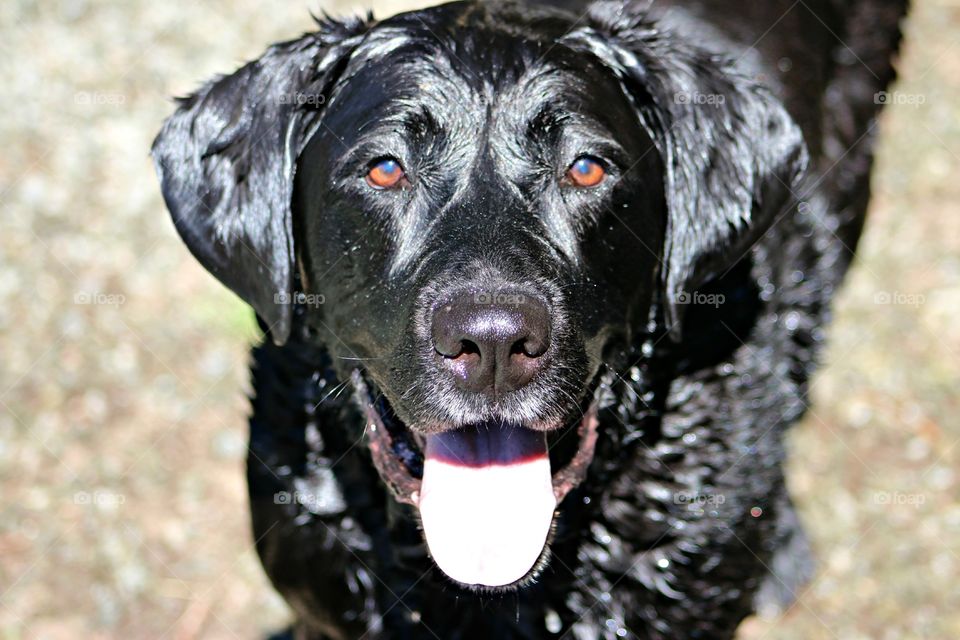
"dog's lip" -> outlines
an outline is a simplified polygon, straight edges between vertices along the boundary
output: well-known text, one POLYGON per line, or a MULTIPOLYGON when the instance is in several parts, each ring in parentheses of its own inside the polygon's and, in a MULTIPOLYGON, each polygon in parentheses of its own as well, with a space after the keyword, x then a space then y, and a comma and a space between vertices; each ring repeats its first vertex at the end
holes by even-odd
MULTIPOLYGON (((353 370, 352 380, 358 401, 364 413, 368 443, 373 461, 385 483, 399 502, 419 507, 421 479, 413 474, 405 461, 400 459, 394 449, 394 439, 375 403, 369 387, 360 370, 353 370)), ((577 449, 572 458, 561 468, 552 472, 552 486, 558 506, 569 492, 578 486, 584 479, 594 455, 598 434, 598 402, 599 388, 593 394, 590 404, 576 428, 578 440, 577 449)), ((422 452, 424 441, 422 434, 403 425, 406 434, 411 436, 422 452)), ((545 431, 558 429, 563 425, 557 424, 537 423, 536 429, 545 431)))

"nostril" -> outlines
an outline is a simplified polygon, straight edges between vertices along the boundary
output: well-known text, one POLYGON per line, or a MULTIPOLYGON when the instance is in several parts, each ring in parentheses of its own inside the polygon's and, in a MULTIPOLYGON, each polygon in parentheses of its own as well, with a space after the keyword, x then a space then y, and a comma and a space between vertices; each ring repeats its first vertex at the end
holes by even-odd
POLYGON ((536 336, 529 336, 520 339, 513 343, 510 348, 510 355, 518 355, 525 356, 529 358, 538 358, 547 352, 547 341, 536 336))
POLYGON ((509 351, 511 356, 517 355, 529 358, 540 358, 546 351, 545 341, 530 337, 520 339, 513 343, 509 351))
POLYGON ((436 353, 444 358, 454 360, 467 356, 475 355, 479 357, 481 352, 479 346, 474 342, 467 339, 463 339, 456 343, 448 346, 448 348, 442 348, 440 344, 435 345, 435 349, 436 353))
POLYGON ((460 355, 475 355, 479 356, 481 353, 480 347, 474 342, 467 339, 461 340, 461 348, 460 355))

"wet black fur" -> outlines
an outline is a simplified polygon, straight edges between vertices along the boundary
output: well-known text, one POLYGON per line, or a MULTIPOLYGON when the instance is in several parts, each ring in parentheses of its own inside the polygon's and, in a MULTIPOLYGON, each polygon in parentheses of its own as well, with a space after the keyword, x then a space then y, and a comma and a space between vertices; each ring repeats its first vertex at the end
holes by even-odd
MULTIPOLYGON (((380 336, 396 336, 398 352, 415 350, 405 329, 419 301, 405 294, 451 275, 435 270, 394 293, 385 285, 380 309, 347 302, 322 314, 309 305, 277 304, 277 296, 322 292, 343 301, 357 294, 316 282, 331 266, 316 237, 315 189, 304 176, 331 151, 309 147, 323 136, 324 100, 280 100, 278 96, 324 96, 352 81, 351 55, 375 57, 390 41, 364 42, 379 27, 373 20, 323 21, 319 32, 273 47, 263 58, 185 99, 154 145, 164 193, 181 235, 204 265, 254 306, 269 337, 253 354, 254 393, 248 473, 255 540, 266 571, 296 613, 296 638, 726 638, 756 608, 787 605, 812 573, 809 551, 785 488, 783 470, 785 430, 803 415, 833 296, 850 262, 865 218, 878 103, 874 96, 890 84, 905 0, 811 0, 792 7, 787 0, 740 4, 705 0, 647 5, 597 4, 579 21, 585 3, 567 2, 570 15, 510 5, 464 3, 410 15, 390 28, 429 31, 447 45, 429 54, 470 57, 457 47, 457 27, 479 23, 507 38, 554 36, 572 51, 597 60, 637 113, 638 130, 656 143, 655 163, 634 171, 664 203, 636 214, 658 231, 648 240, 664 266, 623 274, 610 265, 582 303, 551 293, 571 324, 570 353, 577 335, 613 337, 569 356, 568 382, 581 393, 595 376, 605 374, 598 449, 587 478, 561 505, 551 562, 530 587, 484 597, 456 587, 431 565, 410 507, 398 503, 383 485, 360 438, 365 424, 348 386, 352 353, 372 358, 369 339, 351 332, 350 324, 380 326, 380 336), (723 108, 694 108, 673 97, 686 90, 727 97, 723 108), (683 304, 690 292, 724 304, 683 304)), ((424 385, 411 401, 399 400, 395 380, 372 364, 372 375, 406 420, 420 420, 437 388, 424 385)), ((347 272, 365 287, 360 257, 347 256, 347 272)), ((632 264, 623 247, 608 239, 603 247, 624 264, 632 264)), ((496 273, 515 279, 516 267, 504 257, 496 273)), ((423 369, 396 373, 405 385, 423 369)))

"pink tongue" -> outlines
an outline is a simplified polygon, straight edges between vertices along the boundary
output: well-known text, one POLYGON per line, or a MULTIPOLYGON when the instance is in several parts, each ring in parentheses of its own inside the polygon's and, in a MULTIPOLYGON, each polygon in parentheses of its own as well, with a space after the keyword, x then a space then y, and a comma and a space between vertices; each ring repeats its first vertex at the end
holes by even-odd
POLYGON ((490 586, 503 586, 519 580, 532 568, 544 548, 556 503, 553 491, 545 434, 517 427, 493 425, 467 428, 427 437, 419 507, 426 540, 434 561, 448 576, 462 583, 490 586))

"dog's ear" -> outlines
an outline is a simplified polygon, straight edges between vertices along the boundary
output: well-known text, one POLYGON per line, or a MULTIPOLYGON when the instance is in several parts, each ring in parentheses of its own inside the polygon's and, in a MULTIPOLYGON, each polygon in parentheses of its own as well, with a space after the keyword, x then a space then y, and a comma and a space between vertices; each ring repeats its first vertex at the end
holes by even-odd
POLYGON ((800 130, 779 101, 731 61, 705 51, 678 34, 667 33, 637 5, 618 2, 597 2, 589 8, 588 25, 567 37, 587 49, 616 74, 629 98, 633 101, 642 125, 650 132, 663 159, 668 216, 662 272, 666 321, 674 338, 679 338, 683 307, 699 286, 732 267, 768 229, 785 207, 806 166, 807 154, 800 130))
POLYGON ((151 149, 165 200, 177 230, 194 256, 216 277, 251 305, 265 322, 274 341, 282 345, 291 330, 295 252, 291 216, 291 199, 296 162, 338 70, 369 24, 369 19, 340 22, 325 19, 317 32, 269 48, 264 55, 230 75, 214 79, 193 94, 180 100, 177 111, 166 120, 151 149))

